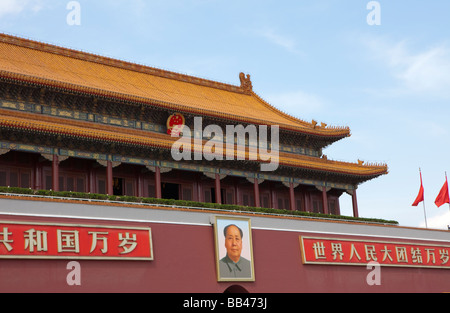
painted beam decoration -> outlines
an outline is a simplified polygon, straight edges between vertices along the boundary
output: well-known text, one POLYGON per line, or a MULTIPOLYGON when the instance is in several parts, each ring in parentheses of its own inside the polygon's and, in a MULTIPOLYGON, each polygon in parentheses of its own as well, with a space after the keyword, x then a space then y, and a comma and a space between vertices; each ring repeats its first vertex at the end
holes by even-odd
POLYGON ((83 259, 106 260, 153 260, 153 254, 151 232, 151 228, 135 228, 115 226, 108 226, 37 223, 31 223, 0 221, 0 258, 17 259, 83 259))
POLYGON ((366 266, 369 262, 376 262, 381 266, 411 267, 428 268, 445 268, 450 269, 450 246, 412 243, 401 242, 367 241, 351 239, 331 238, 315 237, 304 237, 300 236, 300 244, 303 264, 314 264, 366 266))

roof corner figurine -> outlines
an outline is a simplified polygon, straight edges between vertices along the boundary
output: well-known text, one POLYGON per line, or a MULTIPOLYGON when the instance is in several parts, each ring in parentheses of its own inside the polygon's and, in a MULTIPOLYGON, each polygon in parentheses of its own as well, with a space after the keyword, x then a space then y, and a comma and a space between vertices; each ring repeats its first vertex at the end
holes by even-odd
POLYGON ((239 75, 240 80, 241 84, 241 88, 246 92, 251 92, 253 87, 252 88, 252 83, 250 79, 250 75, 249 74, 245 75, 242 71, 239 75))

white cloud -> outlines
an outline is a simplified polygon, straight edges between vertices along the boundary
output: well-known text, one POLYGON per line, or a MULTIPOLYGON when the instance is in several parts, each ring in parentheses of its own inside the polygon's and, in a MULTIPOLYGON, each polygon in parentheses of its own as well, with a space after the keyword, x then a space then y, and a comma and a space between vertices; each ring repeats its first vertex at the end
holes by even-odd
POLYGON ((2 0, 0 3, 0 16, 11 14, 15 14, 20 13, 23 9, 25 5, 26 1, 24 0, 2 0))
POLYGON ((294 50, 295 46, 295 41, 292 39, 282 35, 278 34, 272 29, 268 29, 260 33, 263 37, 267 39, 271 42, 286 49, 290 51, 294 50))
POLYGON ((371 53, 376 59, 381 60, 388 69, 391 76, 397 80, 399 84, 394 91, 400 93, 429 94, 428 95, 450 97, 450 90, 448 87, 450 84, 450 47, 443 43, 428 48, 421 51, 415 51, 409 46, 409 42, 405 40, 399 42, 393 43, 385 39, 375 38, 369 40, 364 38, 364 42, 369 49, 371 53))
POLYGON ((11 15, 19 14, 25 10, 30 10, 34 12, 41 10, 42 6, 42 1, 40 0, 1 0, 0 3, 0 17, 11 15))
POLYGON ((411 90, 428 91, 439 91, 450 86, 450 52, 447 48, 438 46, 414 55, 408 54, 405 50, 403 61, 398 63, 402 67, 397 74, 397 77, 404 82, 407 87, 411 90))
POLYGON ((258 36, 262 37, 269 41, 271 43, 284 49, 289 52, 296 54, 302 54, 304 53, 299 50, 298 50, 296 41, 292 38, 286 35, 281 34, 276 32, 275 30, 270 28, 267 28, 263 30, 259 30, 256 32, 258 36))
MULTIPOLYGON (((450 225, 450 210, 439 215, 427 218, 427 224, 428 228, 439 229, 443 229, 447 230, 449 225, 450 225)), ((420 226, 421 227, 425 227, 425 221, 423 221, 420 226)), ((444 205, 447 206, 447 204, 444 205)))

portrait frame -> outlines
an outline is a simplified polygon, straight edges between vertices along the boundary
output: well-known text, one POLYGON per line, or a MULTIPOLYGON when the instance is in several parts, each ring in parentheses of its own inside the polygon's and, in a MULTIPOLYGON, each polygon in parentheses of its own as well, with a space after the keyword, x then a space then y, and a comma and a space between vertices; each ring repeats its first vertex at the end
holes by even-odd
POLYGON ((225 216, 215 216, 213 221, 214 229, 215 251, 217 281, 222 282, 236 282, 255 281, 252 232, 250 218, 246 218, 225 216), (228 257, 225 241, 224 228, 227 226, 237 226, 242 232, 242 248, 239 261, 233 264, 228 257))

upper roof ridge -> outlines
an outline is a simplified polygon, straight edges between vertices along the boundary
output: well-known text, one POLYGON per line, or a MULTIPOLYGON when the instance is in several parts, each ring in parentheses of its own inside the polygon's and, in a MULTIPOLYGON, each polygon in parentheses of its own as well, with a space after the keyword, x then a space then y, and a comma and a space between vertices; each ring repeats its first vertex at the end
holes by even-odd
POLYGON ((178 80, 184 82, 215 88, 238 93, 248 93, 242 86, 238 86, 226 83, 218 82, 213 80, 202 78, 167 70, 127 61, 104 56, 90 52, 87 52, 43 42, 32 39, 28 39, 3 33, 0 33, 0 42, 17 45, 21 47, 33 49, 41 51, 78 59, 85 61, 98 63, 104 65, 116 67, 128 70, 157 76, 165 78, 178 80))
POLYGON ((0 71, 3 77, 22 80, 29 83, 46 84, 57 87, 126 100, 154 104, 168 109, 229 119, 234 121, 261 124, 270 124, 279 125, 281 129, 326 137, 333 141, 349 136, 350 132, 348 127, 329 127, 324 123, 318 124, 314 121, 306 122, 280 110, 262 99, 254 92, 250 76, 242 72, 239 74, 240 86, 233 85, 129 62, 82 51, 75 50, 20 37, 0 33, 0 43, 3 47, 4 58, 0 58, 3 67, 0 71), (51 71, 40 71, 43 66, 50 67, 51 71), (103 67, 110 67, 111 71, 103 71, 103 67), (87 67, 90 62, 95 71, 87 67), (65 61, 76 60, 79 64, 65 61), (47 54, 50 58, 44 57, 39 54, 47 54), (145 76, 152 77, 151 83, 145 76), (47 62, 42 63, 41 57, 47 62), (197 87, 205 88, 199 91, 197 87), (77 74, 71 76, 72 71, 77 74), (172 81, 171 85, 166 83, 172 81))

